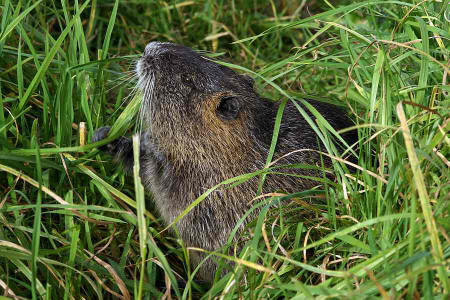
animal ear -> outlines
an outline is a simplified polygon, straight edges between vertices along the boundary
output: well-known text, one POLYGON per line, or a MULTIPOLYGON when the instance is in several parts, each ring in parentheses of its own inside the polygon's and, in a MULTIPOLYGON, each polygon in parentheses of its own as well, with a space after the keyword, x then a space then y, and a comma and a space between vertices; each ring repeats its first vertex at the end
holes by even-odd
POLYGON ((220 99, 220 102, 217 108, 217 115, 221 118, 225 120, 231 120, 236 119, 239 113, 240 109, 240 104, 237 98, 238 97, 229 96, 225 96, 220 99))
POLYGON ((240 77, 246 81, 244 82, 247 82, 250 87, 253 87, 255 82, 253 78, 250 75, 244 74, 239 75, 242 76, 240 77))

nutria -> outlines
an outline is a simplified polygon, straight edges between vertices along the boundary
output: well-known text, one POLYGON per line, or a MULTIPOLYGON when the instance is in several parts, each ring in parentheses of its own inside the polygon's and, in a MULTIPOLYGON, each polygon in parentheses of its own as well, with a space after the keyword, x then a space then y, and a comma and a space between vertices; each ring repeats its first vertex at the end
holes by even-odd
MULTIPOLYGON (((138 86, 143 95, 139 120, 142 124, 140 135, 141 142, 140 157, 141 179, 146 188, 152 192, 157 207, 164 221, 170 225, 189 205, 209 188, 229 178, 263 169, 270 148, 276 115, 279 104, 260 97, 255 90, 253 80, 250 76, 240 74, 184 46, 170 43, 150 42, 137 64, 138 86)), ((241 217, 255 204, 251 201, 258 191, 258 177, 243 184, 218 190, 212 193, 177 223, 177 229, 186 246, 202 248, 209 251, 218 249, 225 244, 231 232, 241 217)), ((274 158, 301 149, 324 149, 314 131, 300 114, 294 104, 288 102, 284 111, 274 158)), ((313 180, 290 176, 268 175, 262 192, 284 191, 289 193, 304 190, 316 184, 313 180)), ((122 162, 126 168, 131 169, 133 164, 132 143, 129 138, 122 137, 103 148, 115 156, 116 160, 122 162)), ((332 105, 311 101, 312 105, 322 114, 336 130, 352 125, 344 112, 332 105)), ((299 151, 284 158, 280 163, 284 164, 303 163, 317 165, 328 160, 315 151, 299 151)), ((201 278, 208 281, 213 279, 217 267, 213 261, 207 261, 199 271, 201 278)), ((95 131, 92 141, 104 140, 109 130, 107 126, 95 131)), ((290 169, 289 173, 317 176, 322 176, 317 171, 290 169)), ((196 266, 201 260, 203 255, 191 251, 191 262, 196 266)), ((241 230, 248 221, 255 217, 257 210, 240 226, 241 230)), ((346 135, 349 142, 355 139, 355 135, 346 135)))

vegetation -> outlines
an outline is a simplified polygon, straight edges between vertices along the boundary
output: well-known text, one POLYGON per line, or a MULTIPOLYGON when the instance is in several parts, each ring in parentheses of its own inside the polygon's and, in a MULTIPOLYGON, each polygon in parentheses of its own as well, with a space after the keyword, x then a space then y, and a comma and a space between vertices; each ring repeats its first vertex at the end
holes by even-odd
MULTIPOLYGON (((450 18, 449 1, 271 1, 121 1, 91 0, 60 1, 0 0, 0 298, 67 299, 156 299, 211 299, 290 299, 319 298, 448 299, 450 290, 449 269, 450 256, 449 179, 449 118, 450 18), (114 124, 116 135, 134 132, 136 105, 134 63, 147 42, 154 40, 178 42, 220 57, 238 70, 252 74, 261 93, 271 99, 318 99, 347 107, 359 134, 359 143, 348 148, 359 157, 354 166, 336 153, 332 170, 324 170, 323 184, 311 190, 289 195, 273 193, 254 205, 265 205, 259 217, 248 228, 244 250, 233 258, 220 253, 212 253, 230 271, 223 277, 218 274, 212 286, 196 281, 186 261, 188 250, 159 220, 151 201, 146 201, 137 176, 127 175, 88 142, 96 128, 114 124), (326 172, 335 173, 335 180, 326 180, 326 172), (266 205, 280 202, 284 205, 266 205)), ((340 140, 317 115, 313 125, 329 150, 340 140)))

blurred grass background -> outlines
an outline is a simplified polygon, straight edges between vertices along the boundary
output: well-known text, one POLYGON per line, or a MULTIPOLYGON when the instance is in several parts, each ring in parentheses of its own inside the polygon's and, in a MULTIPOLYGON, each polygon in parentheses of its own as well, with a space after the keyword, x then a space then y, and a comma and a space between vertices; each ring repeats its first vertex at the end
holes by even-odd
POLYGON ((157 298, 290 299, 328 298, 447 299, 449 292, 450 221, 449 214, 449 66, 449 1, 241 1, 20 1, 0 0, 0 298, 67 299, 153 299, 157 298), (136 122, 129 104, 135 87, 134 64, 147 43, 154 40, 181 43, 256 73, 257 89, 266 97, 279 100, 285 97, 318 99, 347 107, 359 133, 358 162, 353 173, 346 172, 338 158, 333 166, 337 181, 313 190, 286 196, 274 196, 274 201, 292 198, 290 203, 264 212, 249 226, 247 247, 234 258, 228 257, 224 261, 230 272, 211 286, 195 281, 186 261, 187 250, 177 238, 167 233, 150 201, 146 201, 138 183, 87 142, 96 128, 114 124, 124 132, 132 133, 136 122), (226 261, 230 259, 240 262, 231 267, 226 261))

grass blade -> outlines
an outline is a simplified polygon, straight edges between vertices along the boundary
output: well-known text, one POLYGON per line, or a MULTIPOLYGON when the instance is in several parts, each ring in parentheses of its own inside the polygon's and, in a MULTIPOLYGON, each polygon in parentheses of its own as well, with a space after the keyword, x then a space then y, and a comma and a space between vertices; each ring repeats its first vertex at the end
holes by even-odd
POLYGON ((9 24, 0 35, 0 44, 3 42, 14 29, 33 9, 40 4, 42 0, 39 0, 25 10, 13 20, 12 20, 9 24))
MULTIPOLYGON (((27 102, 31 94, 37 86, 37 84, 43 77, 48 68, 57 52, 58 51, 67 35, 69 34, 72 27, 76 21, 79 15, 88 5, 89 1, 86 1, 80 9, 80 12, 75 16, 72 19, 67 25, 60 35, 43 61, 41 66, 31 82, 28 87, 25 93, 20 100, 17 107, 16 111, 21 111, 23 107, 27 102)), ((38 4, 39 2, 35 3, 38 4)))
POLYGON ((434 219, 430 201, 422 171, 421 172, 420 164, 415 151, 411 135, 403 109, 402 102, 397 105, 397 115, 400 120, 401 128, 408 154, 409 160, 413 174, 414 184, 413 186, 417 191, 422 209, 424 218, 428 233, 430 234, 432 247, 433 249, 432 253, 436 263, 439 264, 438 273, 441 281, 443 285, 444 291, 446 294, 450 293, 449 279, 446 272, 442 248, 439 238, 435 220, 434 219))

